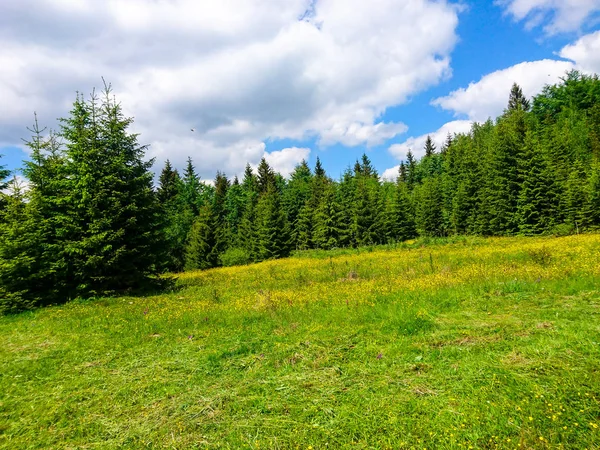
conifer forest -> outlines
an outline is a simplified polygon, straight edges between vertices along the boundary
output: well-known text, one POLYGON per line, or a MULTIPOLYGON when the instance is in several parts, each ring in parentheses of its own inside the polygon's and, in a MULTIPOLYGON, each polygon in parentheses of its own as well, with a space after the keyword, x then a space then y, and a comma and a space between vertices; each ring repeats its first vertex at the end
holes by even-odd
POLYGON ((263 159, 255 170, 248 164, 243 176, 231 178, 218 171, 213 183, 206 183, 198 177, 192 154, 181 173, 167 160, 155 183, 152 160, 146 160, 143 138, 129 131, 133 119, 126 117, 108 85, 101 94, 77 95, 71 109, 55 132, 48 132, 36 117, 27 142, 32 157, 22 164, 26 187, 0 163, 0 256, 0 311, 11 312, 83 298, 161 288, 174 272, 244 264, 285 257, 298 250, 355 247, 398 243, 420 237, 439 237, 455 235, 506 236, 510 235, 577 234, 600 228, 600 78, 571 71, 556 85, 547 85, 540 94, 528 100, 516 83, 507 95, 507 105, 502 116, 474 125, 468 134, 449 135, 440 149, 428 138, 422 159, 410 152, 400 165, 396 181, 382 180, 366 153, 336 180, 327 174, 318 158, 313 168, 303 161, 286 180, 263 159))

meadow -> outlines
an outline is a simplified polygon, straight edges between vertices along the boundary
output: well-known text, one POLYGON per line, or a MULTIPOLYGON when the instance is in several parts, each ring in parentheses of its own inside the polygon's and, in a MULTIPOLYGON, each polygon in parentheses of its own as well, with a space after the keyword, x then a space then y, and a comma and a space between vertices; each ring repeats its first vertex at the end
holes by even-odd
POLYGON ((246 266, 178 274, 176 290, 158 295, 106 298, 80 301, 0 318, 0 448, 15 449, 195 448, 310 449, 342 448, 361 449, 600 449, 600 234, 564 237, 464 238, 412 241, 396 246, 300 253, 290 258, 246 266))

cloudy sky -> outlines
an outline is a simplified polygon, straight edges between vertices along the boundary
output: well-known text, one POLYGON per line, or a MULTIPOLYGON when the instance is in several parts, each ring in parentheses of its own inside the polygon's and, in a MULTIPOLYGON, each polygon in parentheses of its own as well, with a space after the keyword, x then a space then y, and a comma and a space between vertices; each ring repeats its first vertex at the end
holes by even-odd
POLYGON ((410 148, 419 156, 427 133, 440 143, 449 132, 468 131, 471 121, 482 121, 503 111, 511 84, 517 81, 528 96, 534 95, 547 83, 554 83, 571 68, 600 73, 600 0, 220 0, 0 0, 0 153, 11 168, 17 168, 27 156, 21 144, 36 111, 41 123, 53 129, 68 112, 77 91, 87 93, 102 84, 101 76, 110 81, 127 114, 134 117, 141 143, 150 144, 149 157, 155 157, 158 171, 167 157, 180 169, 190 155, 203 179, 212 179, 218 169, 230 175, 241 174, 246 163, 256 164, 264 155, 276 169, 287 175, 303 157, 313 164, 318 155, 334 178, 366 150, 380 173, 391 174, 410 148))

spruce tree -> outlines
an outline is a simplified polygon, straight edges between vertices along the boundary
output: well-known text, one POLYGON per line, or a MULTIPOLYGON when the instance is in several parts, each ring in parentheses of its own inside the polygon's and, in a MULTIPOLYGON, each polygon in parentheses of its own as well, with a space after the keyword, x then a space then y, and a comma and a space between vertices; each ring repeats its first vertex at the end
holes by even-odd
POLYGON ((268 163, 264 157, 263 157, 260 162, 257 169, 258 174, 257 179, 258 190, 259 194, 267 193, 269 186, 277 187, 277 185, 275 173, 268 163))
POLYGON ((290 238, 289 233, 289 227, 286 216, 281 204, 281 195, 273 183, 269 183, 266 188, 267 189, 259 198, 256 211, 256 237, 258 248, 258 260, 265 260, 274 259, 287 256, 290 250, 289 245, 290 238))
POLYGON ((418 181, 417 167, 417 163, 415 157, 410 149, 407 154, 406 173, 406 179, 408 190, 412 191, 418 181))
POLYGON ((187 241, 185 264, 185 270, 192 270, 199 269, 203 270, 215 267, 217 260, 217 256, 214 251, 215 245, 215 238, 214 227, 215 217, 211 205, 208 204, 201 207, 199 214, 194 223, 190 231, 187 241))
POLYGON ((442 186, 439 177, 426 178, 417 190, 417 200, 416 223, 419 230, 420 234, 427 236, 436 236, 434 237, 444 236, 446 233, 444 225, 443 204, 442 186))
POLYGON ((185 257, 185 248, 188 235, 192 220, 192 214, 186 208, 183 196, 184 190, 184 185, 176 169, 173 169, 169 161, 167 160, 159 178, 159 186, 157 192, 157 199, 159 203, 161 211, 163 230, 166 242, 166 247, 163 260, 160 264, 161 270, 173 272, 181 271, 184 267, 185 257))
POLYGON ((552 180, 548 171, 546 161, 532 132, 527 135, 520 168, 522 183, 517 202, 517 212, 519 220, 519 231, 525 235, 538 234, 549 229, 552 224, 552 201, 550 197, 552 180))
POLYGON ((564 201, 566 216, 566 223, 572 226, 573 230, 580 231, 585 221, 585 208, 588 201, 586 197, 587 192, 586 185, 586 175, 582 161, 576 160, 567 180, 564 193, 564 201))
POLYGON ((160 211, 152 185, 153 175, 149 170, 154 161, 143 161, 146 147, 138 144, 137 135, 127 131, 134 120, 124 116, 120 105, 112 96, 110 85, 105 86, 100 104, 94 94, 87 103, 78 97, 69 117, 61 121, 61 136, 66 141, 64 187, 71 190, 70 199, 73 208, 68 211, 69 218, 74 225, 70 236, 66 237, 64 244, 73 266, 73 286, 79 295, 88 296, 139 288, 150 284, 157 272, 164 247, 160 225, 160 211))
POLYGON ((181 185, 181 180, 177 170, 173 168, 169 160, 167 159, 159 177, 159 185, 157 191, 157 199, 161 205, 165 205, 171 202, 180 195, 181 185))
POLYGON ((188 157, 186 166, 183 177, 183 189, 182 196, 185 207, 191 212, 191 216, 195 217, 198 215, 200 207, 203 205, 200 178, 196 172, 192 159, 188 157))
POLYGON ((299 215, 301 209, 311 195, 311 190, 313 177, 310 168, 304 159, 301 163, 296 166, 290 177, 290 179, 283 194, 283 202, 291 228, 292 237, 291 246, 298 249, 298 233, 296 229, 299 215))
POLYGON ((339 246, 340 242, 342 217, 341 208, 337 197, 334 183, 328 183, 324 191, 314 215, 314 228, 312 240, 316 248, 328 250, 339 246))
POLYGON ((516 111, 514 110, 528 111, 530 107, 530 103, 528 99, 524 95, 521 88, 517 83, 513 83, 510 93, 508 105, 508 111, 516 111))
POLYGON ((417 234, 414 215, 414 210, 406 182, 404 182, 399 179, 394 190, 391 204, 389 205, 388 216, 388 221, 389 225, 387 227, 389 235, 391 241, 404 241, 415 238, 417 234))
POLYGON ((45 293, 43 280, 47 275, 48 266, 43 263, 43 248, 42 235, 37 232, 36 221, 37 217, 29 211, 22 188, 15 176, 7 186, 8 192, 6 196, 6 208, 0 212, 0 314, 7 313, 12 313, 32 308, 43 303, 45 293))
POLYGON ((213 228, 215 239, 213 251, 215 253, 214 260, 218 261, 220 256, 229 247, 231 236, 227 220, 227 194, 230 187, 230 183, 226 176, 221 172, 217 172, 214 184, 215 188, 212 205, 213 219, 213 228))
POLYGON ((425 145, 424 147, 425 153, 425 157, 430 157, 434 155, 436 151, 436 147, 433 141, 429 135, 428 135, 426 139, 425 145))

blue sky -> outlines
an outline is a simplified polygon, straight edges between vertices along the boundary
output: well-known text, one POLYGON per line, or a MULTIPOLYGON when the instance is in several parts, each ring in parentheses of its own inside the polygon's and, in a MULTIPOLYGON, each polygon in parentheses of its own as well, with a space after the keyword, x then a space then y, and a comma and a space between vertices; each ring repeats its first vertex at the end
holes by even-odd
POLYGON ((511 83, 518 82, 529 96, 535 95, 547 83, 554 83, 569 69, 600 72, 600 0, 501 0, 497 1, 361 0, 231 0, 224 2, 181 0, 160 3, 147 0, 76 0, 4 0, 0 6, 0 63, 9 69, 0 73, 0 97, 5 100, 0 116, 0 161, 15 170, 27 155, 21 143, 36 110, 43 125, 56 128, 56 118, 66 115, 76 91, 87 92, 101 84, 101 75, 110 80, 127 114, 136 117, 135 130, 157 161, 157 171, 168 157, 179 169, 191 155, 203 179, 211 179, 219 169, 232 176, 241 173, 247 161, 255 166, 263 155, 285 175, 304 157, 313 165, 317 155, 334 178, 366 151, 380 173, 391 176, 409 148, 419 155, 427 133, 440 143, 447 133, 466 131, 472 122, 502 113, 511 83))

